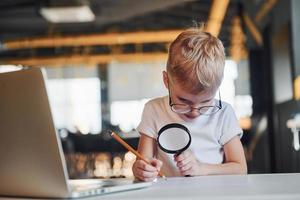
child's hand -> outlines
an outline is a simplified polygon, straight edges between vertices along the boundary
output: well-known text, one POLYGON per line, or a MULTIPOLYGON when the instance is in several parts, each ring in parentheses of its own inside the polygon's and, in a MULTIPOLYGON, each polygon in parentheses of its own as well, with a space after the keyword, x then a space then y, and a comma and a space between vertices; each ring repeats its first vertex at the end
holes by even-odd
POLYGON ((132 168, 134 176, 140 180, 145 181, 153 181, 158 175, 158 170, 159 172, 162 166, 162 162, 160 160, 152 158, 154 159, 150 160, 151 165, 142 160, 136 160, 132 168))
POLYGON ((174 155, 174 160, 177 164, 177 168, 178 167, 181 174, 185 176, 189 175, 192 176, 202 175, 206 175, 204 168, 204 164, 203 166, 196 158, 192 151, 188 150, 185 151, 178 155, 174 155))

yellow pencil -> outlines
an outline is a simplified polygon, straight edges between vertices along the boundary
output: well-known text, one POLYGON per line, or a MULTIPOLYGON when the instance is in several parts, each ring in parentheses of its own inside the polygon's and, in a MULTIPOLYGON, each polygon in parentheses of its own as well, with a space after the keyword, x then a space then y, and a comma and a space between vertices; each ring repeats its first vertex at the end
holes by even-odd
MULTIPOLYGON (((135 150, 129 145, 120 137, 115 133, 112 131, 110 131, 111 134, 110 135, 126 148, 128 150, 137 156, 138 158, 151 165, 140 153, 135 150)), ((163 177, 161 178, 166 178, 165 175, 163 175, 161 171, 158 171, 159 176, 163 177)))

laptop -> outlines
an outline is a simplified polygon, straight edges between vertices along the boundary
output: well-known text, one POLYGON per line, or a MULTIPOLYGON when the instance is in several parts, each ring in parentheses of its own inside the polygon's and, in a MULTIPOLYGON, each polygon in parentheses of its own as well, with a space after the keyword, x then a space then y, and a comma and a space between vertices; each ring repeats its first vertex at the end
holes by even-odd
POLYGON ((69 180, 63 151, 59 137, 54 126, 46 89, 43 70, 37 68, 5 73, 0 73, 0 162, 0 196, 14 196, 31 197, 54 198, 64 198, 81 197, 137 189, 150 186, 151 182, 136 182, 132 180, 124 179, 106 179, 108 180, 94 179, 69 180))

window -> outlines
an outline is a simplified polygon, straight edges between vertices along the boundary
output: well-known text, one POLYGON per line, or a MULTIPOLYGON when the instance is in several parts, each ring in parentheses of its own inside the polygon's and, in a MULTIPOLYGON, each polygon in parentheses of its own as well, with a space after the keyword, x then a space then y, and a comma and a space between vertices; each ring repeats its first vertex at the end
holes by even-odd
POLYGON ((137 127, 141 119, 142 112, 145 104, 147 101, 153 98, 167 95, 167 91, 163 84, 162 75, 162 71, 165 70, 166 63, 163 61, 152 61, 154 62, 140 63, 120 63, 116 62, 110 63, 108 70, 109 74, 108 84, 109 88, 109 95, 111 115, 111 123, 114 125, 119 125, 120 129, 125 132, 128 132, 137 127))
POLYGON ((145 104, 149 99, 142 99, 144 100, 130 101, 116 101, 111 104, 111 123, 114 125, 119 125, 120 129, 125 132, 128 132, 137 127, 141 119, 143 109, 145 104))
POLYGON ((66 128, 73 132, 79 131, 84 134, 91 133, 95 134, 101 132, 101 112, 100 89, 100 82, 99 78, 92 77, 94 78, 81 78, 59 79, 47 79, 47 87, 54 120, 55 124, 57 128, 66 128))

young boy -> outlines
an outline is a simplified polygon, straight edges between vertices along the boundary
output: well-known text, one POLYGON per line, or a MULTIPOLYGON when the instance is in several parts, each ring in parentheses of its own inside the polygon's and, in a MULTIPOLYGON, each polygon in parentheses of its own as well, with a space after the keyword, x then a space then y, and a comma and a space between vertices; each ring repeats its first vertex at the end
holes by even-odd
POLYGON ((240 139, 242 132, 232 107, 228 104, 219 100, 214 99, 223 77, 225 58, 224 48, 220 40, 210 34, 197 29, 191 29, 183 32, 173 41, 170 47, 167 65, 167 70, 163 72, 163 79, 165 86, 169 92, 169 96, 153 99, 146 104, 143 113, 142 119, 137 129, 141 135, 138 150, 143 156, 149 159, 151 165, 141 160, 136 160, 133 166, 133 172, 136 178, 145 181, 152 181, 157 177, 159 169, 167 176, 183 176, 188 175, 192 176, 220 174, 247 174, 247 167, 242 146, 240 139), (192 138, 192 142, 189 149, 177 156, 170 155, 159 149, 156 142, 157 134, 161 127, 170 123, 179 123, 183 124, 190 130, 192 138))

